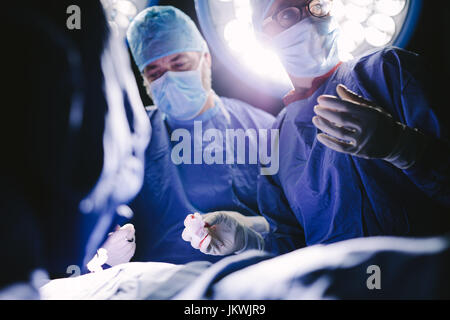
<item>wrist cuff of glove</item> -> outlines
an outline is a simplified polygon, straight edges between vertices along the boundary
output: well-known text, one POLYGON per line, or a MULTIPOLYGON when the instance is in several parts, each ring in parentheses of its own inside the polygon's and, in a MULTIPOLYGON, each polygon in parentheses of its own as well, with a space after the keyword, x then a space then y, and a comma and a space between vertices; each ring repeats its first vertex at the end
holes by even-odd
POLYGON ((242 249, 235 252, 235 254, 239 254, 245 252, 243 251, 251 250, 255 250, 264 251, 265 243, 263 237, 257 232, 251 229, 246 227, 244 230, 245 234, 244 241, 244 245, 242 249))
POLYGON ((423 155, 427 145, 428 141, 427 136, 422 133, 418 130, 401 124, 402 128, 400 136, 394 149, 390 155, 383 160, 385 160, 391 163, 400 169, 405 170, 409 169, 415 165, 420 159, 423 155))
POLYGON ((260 234, 264 237, 266 234, 270 232, 270 228, 269 224, 265 218, 261 216, 246 216, 245 218, 245 222, 246 226, 260 234))

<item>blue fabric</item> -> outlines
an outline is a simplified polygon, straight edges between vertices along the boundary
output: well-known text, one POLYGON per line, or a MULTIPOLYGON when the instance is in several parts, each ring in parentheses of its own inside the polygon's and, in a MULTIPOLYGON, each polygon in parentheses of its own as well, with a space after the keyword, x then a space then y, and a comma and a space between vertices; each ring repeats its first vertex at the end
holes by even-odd
POLYGON ((320 300, 337 299, 341 300, 432 299, 446 299, 450 298, 449 275, 450 255, 449 236, 432 238, 416 239, 393 237, 377 237, 362 239, 355 239, 328 245, 319 245, 297 250, 287 254, 273 258, 260 252, 250 252, 223 260, 212 266, 197 279, 194 283, 174 298, 184 300, 210 299, 215 300, 320 300), (376 289, 370 289, 375 285, 376 289))
MULTIPOLYGON (((183 164, 175 165, 171 158, 172 148, 180 142, 170 140, 174 129, 186 129, 195 140, 200 138, 194 135, 194 121, 175 122, 165 118, 161 111, 150 111, 149 116, 151 120, 153 133, 151 142, 146 155, 146 170, 144 188, 131 206, 135 214, 133 221, 136 227, 137 248, 134 261, 159 261, 180 264, 201 260, 215 262, 221 258, 205 255, 191 247, 190 243, 183 241, 181 235, 184 228, 184 220, 187 215, 196 212, 204 213, 222 210, 237 211, 245 215, 257 215, 257 178, 259 171, 258 165, 183 164)), ((273 125, 274 117, 237 100, 220 98, 215 108, 211 109, 195 120, 202 122, 203 133, 212 128, 220 130, 225 138, 226 129, 269 129, 273 125)), ((204 149, 211 142, 203 142, 204 149)), ((192 150, 192 163, 194 163, 194 154, 192 150)), ((225 159, 226 149, 224 145, 223 150, 225 159)), ((193 139, 190 144, 195 145, 193 139)))
POLYGON ((177 53, 194 51, 195 52, 204 52, 208 51, 206 43, 195 24, 189 17, 177 8, 170 6, 154 6, 146 9, 138 14, 132 22, 127 32, 127 39, 133 56, 141 73, 147 65, 161 58, 177 53))
POLYGON ((261 213, 269 220, 272 232, 267 238, 267 249, 277 253, 285 252, 308 245, 331 243, 353 238, 382 235, 415 236, 439 234, 449 229, 450 225, 448 211, 449 196, 448 156, 440 160, 447 164, 447 175, 438 179, 432 176, 426 177, 420 164, 410 171, 402 171, 382 160, 367 160, 339 153, 327 148, 316 140, 318 131, 312 123, 313 109, 317 104, 317 98, 323 94, 337 95, 336 86, 343 83, 351 90, 381 105, 399 121, 409 126, 417 128, 441 141, 448 141, 446 133, 428 102, 422 84, 418 56, 400 49, 386 48, 340 66, 337 70, 310 98, 292 103, 283 110, 274 127, 280 129, 280 170, 277 176, 261 177, 258 188, 258 200, 261 213))

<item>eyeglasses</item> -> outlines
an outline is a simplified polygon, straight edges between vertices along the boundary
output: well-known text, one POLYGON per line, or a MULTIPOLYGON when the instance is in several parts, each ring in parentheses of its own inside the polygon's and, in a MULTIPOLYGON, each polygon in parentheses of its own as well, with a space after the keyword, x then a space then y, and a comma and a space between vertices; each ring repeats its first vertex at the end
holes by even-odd
POLYGON ((305 7, 312 16, 319 18, 323 18, 329 15, 331 10, 331 5, 330 0, 309 0, 304 4, 299 6, 286 8, 279 11, 264 21, 264 25, 266 25, 272 21, 276 21, 283 29, 288 29, 296 24, 305 18, 306 12, 305 7))

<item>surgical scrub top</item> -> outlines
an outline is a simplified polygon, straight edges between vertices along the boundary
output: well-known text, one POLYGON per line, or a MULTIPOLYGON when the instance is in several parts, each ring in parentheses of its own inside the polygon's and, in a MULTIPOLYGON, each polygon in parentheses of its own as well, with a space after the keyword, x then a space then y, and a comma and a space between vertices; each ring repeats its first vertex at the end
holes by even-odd
POLYGON ((278 174, 273 176, 260 176, 258 187, 258 199, 260 211, 269 221, 271 232, 266 238, 266 250, 276 253, 282 253, 306 246, 331 243, 352 238, 383 235, 404 236, 426 236, 448 231, 450 227, 449 158, 447 136, 426 96, 419 69, 420 63, 417 55, 395 48, 386 48, 353 61, 344 63, 308 98, 294 102, 284 108, 273 127, 280 130, 280 169, 278 174), (316 138, 319 131, 312 122, 318 97, 324 94, 337 96, 336 88, 338 84, 344 84, 351 90, 383 107, 397 120, 409 126, 420 130, 433 138, 433 143, 440 144, 441 148, 430 149, 422 161, 409 170, 400 170, 384 160, 368 160, 336 152, 322 145, 316 138), (433 153, 440 149, 441 154, 433 153))
MULTIPOLYGON (((146 153, 146 167, 144 187, 138 197, 131 205, 134 215, 132 222, 135 226, 137 246, 134 261, 155 261, 179 264, 200 260, 216 262, 220 258, 203 254, 198 250, 193 249, 189 243, 184 241, 181 237, 186 216, 195 212, 204 213, 226 210, 239 212, 245 215, 257 215, 257 179, 259 171, 258 162, 241 164, 236 161, 232 164, 226 164, 226 150, 234 150, 235 155, 239 151, 217 137, 215 139, 204 135, 212 128, 226 138, 226 130, 248 130, 271 129, 276 118, 239 100, 216 97, 216 103, 214 107, 192 121, 173 121, 155 108, 147 108, 152 127, 152 138, 146 153), (213 145, 215 152, 222 152, 223 164, 218 161, 212 164, 199 155, 213 145), (184 139, 188 140, 183 151, 179 149, 184 139), (191 145, 190 151, 186 146, 191 145), (179 158, 186 160, 181 162, 179 158)), ((247 138, 245 148, 256 147, 257 141, 252 138, 247 138)))

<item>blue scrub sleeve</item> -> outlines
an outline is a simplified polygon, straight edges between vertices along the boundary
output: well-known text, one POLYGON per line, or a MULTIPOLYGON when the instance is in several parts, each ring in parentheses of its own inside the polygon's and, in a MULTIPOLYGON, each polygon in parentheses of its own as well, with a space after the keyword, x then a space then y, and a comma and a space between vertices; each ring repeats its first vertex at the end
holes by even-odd
POLYGON ((281 188, 277 182, 275 176, 264 176, 260 175, 258 179, 258 200, 259 208, 262 214, 267 220, 270 226, 270 232, 264 237, 265 245, 264 250, 276 254, 282 254, 305 247, 305 237, 302 226, 301 226, 291 210, 281 188))
POLYGON ((439 139, 431 138, 425 153, 419 162, 410 169, 406 170, 405 171, 409 178, 431 198, 447 208, 450 208, 450 146, 445 142, 439 139))
POLYGON ((397 70, 402 77, 401 82, 403 85, 401 93, 401 102, 406 125, 418 129, 428 136, 430 140, 424 153, 416 165, 412 168, 404 171, 414 184, 427 194, 432 199, 445 207, 450 208, 450 146, 448 142, 448 130, 440 120, 435 111, 435 108, 440 107, 433 104, 440 100, 434 96, 438 93, 432 92, 431 87, 433 83, 433 79, 428 79, 426 65, 418 56, 409 54, 403 51, 398 51, 393 70, 397 70))
POLYGON ((412 128, 418 129, 427 136, 431 141, 422 157, 414 167, 404 171, 412 182, 432 199, 441 205, 450 207, 450 171, 449 167, 450 151, 448 140, 448 132, 443 123, 438 117, 436 111, 440 106, 436 105, 439 93, 433 92, 435 79, 430 79, 426 67, 426 63, 416 54, 397 48, 386 48, 380 52, 383 58, 379 60, 378 54, 365 56, 355 69, 355 79, 364 95, 371 97, 377 97, 375 101, 392 114, 396 120, 412 128), (374 80, 378 85, 374 86, 374 80), (369 89, 369 93, 365 88, 369 89))
MULTIPOLYGON (((275 254, 283 254, 306 246, 306 242, 303 228, 294 214, 284 193, 278 174, 276 175, 258 175, 257 194, 258 208, 260 212, 267 220, 270 226, 270 232, 264 237, 265 245, 264 250, 275 254)), ((273 129, 281 129, 286 113, 282 112, 274 124, 273 129)))

